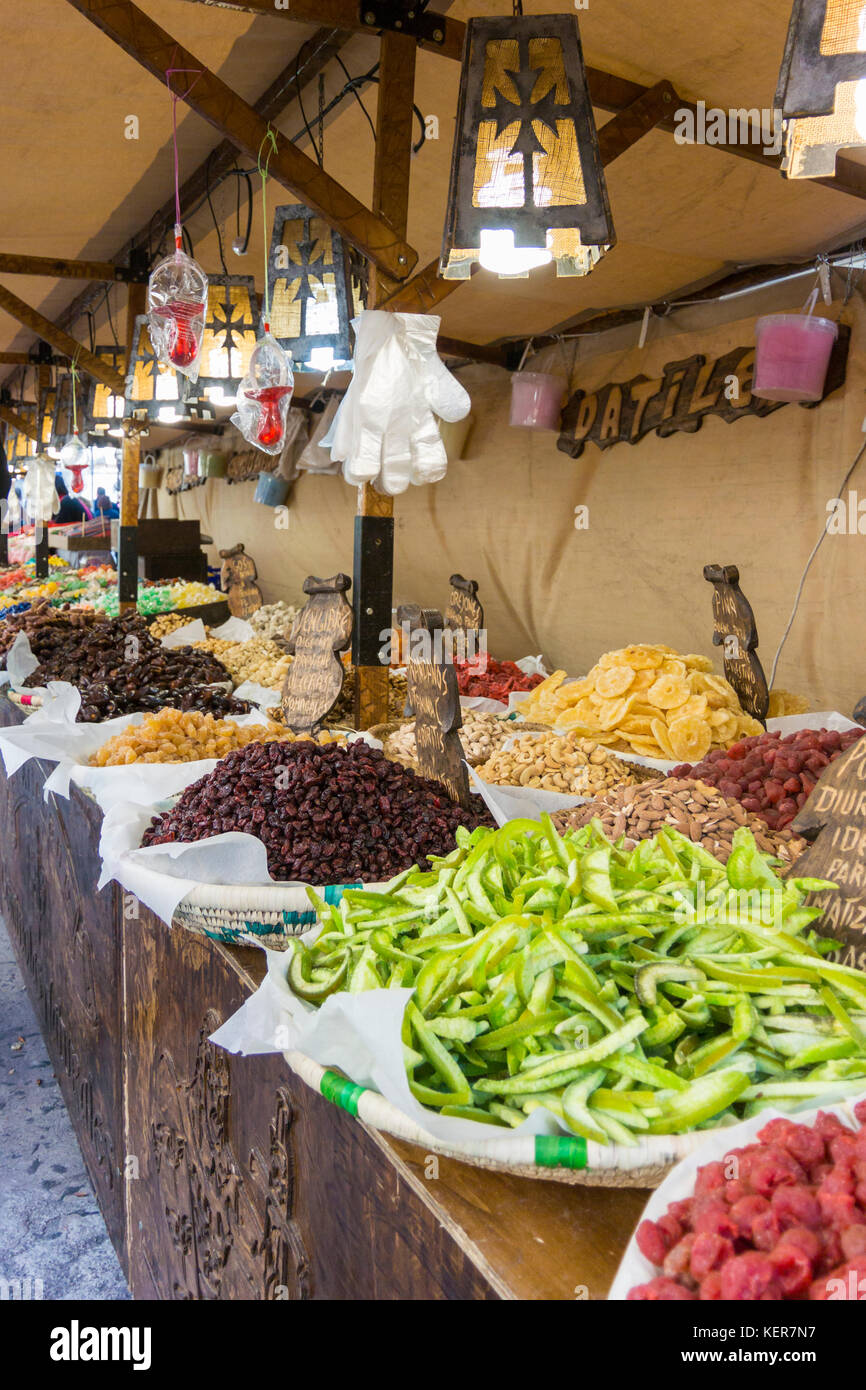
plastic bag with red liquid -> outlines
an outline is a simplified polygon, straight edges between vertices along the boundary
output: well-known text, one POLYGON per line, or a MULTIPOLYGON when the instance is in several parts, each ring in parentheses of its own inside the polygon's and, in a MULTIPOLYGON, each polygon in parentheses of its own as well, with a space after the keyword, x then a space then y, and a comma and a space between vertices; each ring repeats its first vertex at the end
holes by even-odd
POLYGON ((147 300, 149 328, 152 345, 160 362, 180 372, 193 382, 197 381, 208 301, 208 279, 200 266, 179 248, 155 267, 149 279, 147 300))
POLYGON ((274 455, 281 453, 286 441, 286 423, 293 390, 294 380, 290 358, 272 335, 268 331, 257 344, 251 355, 247 376, 242 381, 237 393, 237 409, 231 419, 246 440, 259 450, 274 455))

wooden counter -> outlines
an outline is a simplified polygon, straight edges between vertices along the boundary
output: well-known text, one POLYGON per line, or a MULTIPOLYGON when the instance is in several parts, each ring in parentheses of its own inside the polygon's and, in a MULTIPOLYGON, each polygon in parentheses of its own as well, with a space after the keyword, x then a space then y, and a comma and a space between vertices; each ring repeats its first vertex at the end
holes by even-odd
MULTIPOLYGON (((42 802, 45 767, 31 761, 9 780, 0 771, 0 902, 101 1207, 135 1297, 170 1299, 603 1299, 647 1195, 636 1190, 585 1188, 491 1173, 382 1137, 304 1086, 277 1056, 236 1058, 209 1044, 206 1038, 249 996, 264 975, 259 951, 227 947, 166 926, 114 884, 97 894, 99 811, 82 795, 42 802)), ((0 722, 18 721, 18 713, 2 700, 0 722)))

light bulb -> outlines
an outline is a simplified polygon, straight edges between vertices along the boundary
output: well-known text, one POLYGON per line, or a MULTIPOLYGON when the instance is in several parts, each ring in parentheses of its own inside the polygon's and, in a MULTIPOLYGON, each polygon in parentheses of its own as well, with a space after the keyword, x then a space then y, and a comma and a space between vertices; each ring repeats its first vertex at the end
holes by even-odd
POLYGON ((479 262, 483 268, 502 277, 525 277, 529 271, 551 262, 553 253, 546 248, 531 248, 516 247, 514 243, 514 234, 511 229, 481 230, 479 262))

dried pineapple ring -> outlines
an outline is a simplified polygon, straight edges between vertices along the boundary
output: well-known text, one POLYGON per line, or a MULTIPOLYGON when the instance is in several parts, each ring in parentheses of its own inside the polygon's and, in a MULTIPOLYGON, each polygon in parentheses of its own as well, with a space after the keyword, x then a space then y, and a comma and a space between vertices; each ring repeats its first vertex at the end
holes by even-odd
POLYGON ((683 718, 674 719, 668 726, 669 741, 675 757, 678 761, 694 763, 700 762, 709 750, 712 739, 710 726, 702 720, 694 717, 687 716, 683 718))
POLYGON ((632 645, 623 649, 617 654, 620 659, 619 664, 626 663, 635 670, 656 669, 661 667, 664 656, 663 650, 640 645, 632 645))
POLYGON ((712 673, 714 668, 711 659, 703 655, 697 654, 687 654, 682 658, 687 668, 704 673, 712 673))
POLYGON ((716 742, 727 745, 737 740, 739 729, 739 719, 735 714, 725 711, 717 711, 724 715, 724 721, 716 725, 714 731, 714 738, 716 742))
POLYGON ((597 718, 600 728, 606 731, 615 730, 630 711, 633 701, 626 698, 602 701, 598 709, 597 718))
POLYGON ((738 696, 732 685, 725 679, 714 674, 706 674, 704 678, 706 683, 706 687, 708 691, 714 691, 723 696, 729 701, 733 701, 737 705, 739 705, 738 696))
POLYGON ((671 657, 666 657, 662 662, 661 669, 663 673, 674 675, 685 680, 687 674, 686 665, 682 659, 671 657))
POLYGON ((636 674, 630 665, 616 665, 605 669, 600 673, 595 682, 595 690, 602 698, 609 699, 624 695, 631 687, 636 674))
POLYGON ((676 714, 677 718, 688 715, 708 720, 709 707, 706 695, 700 694, 693 694, 682 706, 677 707, 676 714))
POLYGON ((760 722, 744 712, 737 716, 740 733, 749 736, 756 736, 765 733, 764 727, 760 722))
POLYGON ((656 717, 652 722, 651 730, 652 736, 661 750, 661 756, 668 760, 675 760, 675 755, 671 743, 667 724, 664 719, 656 717))
POLYGON ((675 676, 665 674, 658 677, 647 693, 647 699, 649 703, 659 709, 671 709, 683 704, 688 700, 690 693, 689 687, 686 681, 675 676))
POLYGON ((657 745, 653 739, 645 739, 637 737, 630 737, 629 741, 632 751, 636 754, 640 756, 657 760, 667 760, 667 755, 663 749, 657 745))

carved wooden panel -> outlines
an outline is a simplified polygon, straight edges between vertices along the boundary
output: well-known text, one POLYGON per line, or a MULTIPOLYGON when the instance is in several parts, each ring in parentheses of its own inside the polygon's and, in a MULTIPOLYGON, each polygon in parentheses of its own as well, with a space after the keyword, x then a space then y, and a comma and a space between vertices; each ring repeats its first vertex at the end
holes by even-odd
MULTIPOLYGON (((123 1144, 120 1054, 120 990, 119 893, 113 885, 98 893, 99 860, 96 851, 100 816, 93 803, 74 792, 72 802, 54 798, 48 806, 42 800, 42 786, 49 769, 31 761, 9 779, 0 771, 0 901, 22 972, 112 1240, 120 1250, 124 1239, 123 1144)), ((5 724, 19 721, 6 700, 0 702, 0 718, 5 724)))

